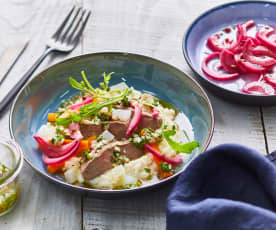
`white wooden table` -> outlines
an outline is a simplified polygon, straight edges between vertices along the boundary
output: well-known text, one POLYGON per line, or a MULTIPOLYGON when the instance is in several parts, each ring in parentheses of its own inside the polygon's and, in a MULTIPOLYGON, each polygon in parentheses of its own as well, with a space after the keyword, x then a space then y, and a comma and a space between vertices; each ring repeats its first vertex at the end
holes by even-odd
MULTIPOLYGON (((73 4, 81 5, 92 10, 92 16, 89 21, 80 45, 69 55, 53 55, 45 60, 37 72, 41 71, 48 66, 67 58, 86 53, 108 51, 126 51, 150 56, 169 63, 193 76, 194 75, 184 60, 181 48, 182 37, 185 30, 192 21, 201 13, 210 8, 227 1, 223 0, 138 0, 37 0, 0 0, 0 49, 14 41, 27 38, 31 40, 29 46, 12 70, 4 83, 0 87, 0 100, 22 75, 43 50, 45 41, 54 31, 73 4)), ((70 230, 82 229, 91 230, 121 230, 125 229, 138 230, 165 230, 165 217, 166 199, 172 186, 170 185, 157 191, 148 193, 141 193, 138 197, 116 200, 103 200, 85 197, 70 193, 47 181, 25 164, 21 177, 21 195, 20 200, 15 209, 9 214, 0 218, 0 230, 26 229, 55 230, 63 229, 70 230)), ((276 149, 276 107, 249 107, 232 104, 217 97, 208 92, 214 109, 215 121, 215 131, 210 147, 223 143, 240 143, 256 149, 264 154, 276 149)), ((8 108, 0 119, 0 135, 9 137, 8 124, 8 108)))

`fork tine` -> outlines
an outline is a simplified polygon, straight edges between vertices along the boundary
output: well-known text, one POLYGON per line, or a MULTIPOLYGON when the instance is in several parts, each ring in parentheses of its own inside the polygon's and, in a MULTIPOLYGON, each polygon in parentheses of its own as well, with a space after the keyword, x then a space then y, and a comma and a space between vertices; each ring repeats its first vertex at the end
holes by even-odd
POLYGON ((75 28, 75 30, 73 30, 69 37, 68 41, 69 43, 73 43, 73 45, 76 45, 78 42, 81 36, 86 25, 91 14, 91 11, 89 10, 83 21, 83 19, 85 12, 84 12, 82 16, 78 22, 75 28))
POLYGON ((75 23, 76 20, 79 15, 79 14, 81 11, 81 7, 79 7, 77 11, 73 17, 73 18, 70 23, 67 27, 65 31, 62 35, 61 40, 61 42, 63 42, 67 35, 70 30, 75 23))
POLYGON ((72 31, 68 37, 68 41, 70 41, 72 37, 78 28, 79 25, 83 19, 83 17, 86 12, 86 10, 83 10, 83 11, 76 24, 72 30, 72 31))
POLYGON ((60 33, 71 16, 76 6, 73 6, 73 7, 70 11, 69 13, 61 24, 56 31, 52 36, 52 38, 56 38, 60 33))

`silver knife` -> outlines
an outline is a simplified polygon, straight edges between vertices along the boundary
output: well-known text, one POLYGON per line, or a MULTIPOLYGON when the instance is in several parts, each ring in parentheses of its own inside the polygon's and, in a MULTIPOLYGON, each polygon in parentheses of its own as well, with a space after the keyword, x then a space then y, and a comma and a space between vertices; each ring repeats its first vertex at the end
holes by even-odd
POLYGON ((25 49, 28 45, 29 41, 19 41, 14 44, 10 45, 4 49, 5 50, 1 53, 0 60, 0 85, 2 82, 8 74, 11 69, 14 65, 25 49))

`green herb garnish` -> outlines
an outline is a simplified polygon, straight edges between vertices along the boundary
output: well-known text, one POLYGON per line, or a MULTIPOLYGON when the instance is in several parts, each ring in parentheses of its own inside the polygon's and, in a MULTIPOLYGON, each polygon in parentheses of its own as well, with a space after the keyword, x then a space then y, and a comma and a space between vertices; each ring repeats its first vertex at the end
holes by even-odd
POLYGON ((153 100, 153 104, 154 106, 158 106, 159 104, 159 99, 158 99, 154 97, 153 100))
POLYGON ((171 164, 169 164, 165 162, 161 162, 160 165, 160 167, 163 172, 167 172, 171 171, 172 167, 171 164))
POLYGON ((108 99, 102 102, 93 103, 86 105, 82 106, 81 109, 80 115, 83 117, 89 117, 97 114, 102 108, 107 107, 110 105, 114 104, 114 103, 122 101, 127 94, 128 90, 127 88, 122 95, 108 99))
POLYGON ((86 159, 88 160, 92 159, 92 155, 91 157, 88 152, 85 150, 83 150, 83 154, 86 159))
POLYGON ((96 141, 99 142, 103 140, 103 136, 102 135, 98 135, 100 136, 97 136, 96 141))
POLYGON ((134 143, 136 147, 142 149, 144 145, 148 143, 150 141, 146 139, 145 136, 136 136, 138 137, 131 138, 130 141, 134 143))
POLYGON ((72 123, 78 123, 84 118, 86 118, 92 116, 96 116, 101 109, 105 107, 107 107, 117 102, 118 102, 122 101, 127 94, 128 90, 129 89, 126 89, 123 94, 119 95, 119 96, 108 99, 102 102, 96 102, 86 105, 82 106, 81 109, 80 113, 76 114, 69 112, 70 116, 66 118, 56 118, 56 123, 57 125, 61 125, 66 127, 70 125, 72 123))
POLYGON ((163 131, 163 134, 166 140, 172 149, 178 152, 185 153, 192 153, 193 150, 199 146, 199 143, 195 141, 189 142, 184 144, 176 142, 169 137, 175 135, 176 131, 174 130, 166 130, 168 131, 163 131))
POLYGON ((134 184, 125 184, 123 187, 123 189, 130 189, 138 187, 134 184))
POLYGON ((144 168, 145 172, 150 173, 151 173, 151 169, 149 168, 144 168))
POLYGON ((81 114, 76 114, 69 112, 70 116, 65 118, 59 118, 61 117, 56 118, 56 125, 59 125, 67 127, 68 126, 72 123, 79 123, 82 119, 82 118, 81 114))
POLYGON ((108 87, 109 81, 111 79, 111 75, 114 73, 112 72, 107 75, 106 75, 105 71, 103 74, 104 80, 104 82, 101 82, 100 85, 101 86, 103 90, 108 91, 109 89, 109 85, 108 87))
MULTIPOLYGON (((100 85, 103 88, 101 89, 97 88, 95 89, 89 82, 84 72, 84 71, 81 72, 83 80, 79 82, 75 80, 75 79, 71 77, 69 78, 69 82, 73 88, 80 90, 87 94, 92 94, 96 97, 107 99, 110 97, 105 97, 104 95, 108 90, 109 92, 109 81, 113 72, 106 75, 106 73, 103 73, 104 82, 101 82, 100 85)), ((117 92, 121 92, 116 90, 115 90, 117 92)))
POLYGON ((82 91, 88 94, 94 94, 92 95, 96 94, 96 91, 88 81, 85 75, 84 71, 81 72, 81 73, 84 81, 81 81, 80 83, 75 80, 74 78, 70 77, 69 80, 70 85, 74 88, 82 91))

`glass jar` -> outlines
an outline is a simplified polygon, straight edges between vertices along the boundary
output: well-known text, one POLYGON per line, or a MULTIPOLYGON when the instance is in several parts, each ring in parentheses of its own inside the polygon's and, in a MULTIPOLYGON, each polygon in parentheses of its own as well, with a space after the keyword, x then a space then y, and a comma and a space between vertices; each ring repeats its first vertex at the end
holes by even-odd
POLYGON ((23 164, 23 154, 21 149, 15 141, 0 137, 0 216, 1 216, 9 212, 15 205, 18 199, 19 191, 19 174, 22 168, 23 164))

